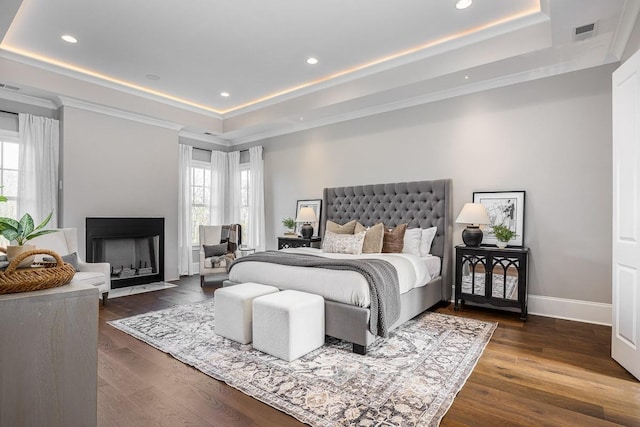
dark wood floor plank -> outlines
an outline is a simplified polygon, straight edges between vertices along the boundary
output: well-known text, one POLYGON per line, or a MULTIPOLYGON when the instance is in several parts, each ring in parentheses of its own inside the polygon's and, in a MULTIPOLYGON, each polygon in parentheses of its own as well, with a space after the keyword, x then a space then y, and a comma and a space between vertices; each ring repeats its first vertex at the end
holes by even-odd
MULTIPOLYGON (((496 322, 499 326, 472 374, 442 421, 442 426, 545 425, 554 426, 577 425, 640 425, 640 383, 610 358, 611 327, 533 316, 521 323, 517 314, 467 306, 461 312, 454 312, 451 306, 437 308, 438 312, 496 322)), ((178 361, 170 356, 106 324, 106 321, 213 298, 217 287, 205 284, 201 289, 198 276, 182 279, 175 288, 109 300, 106 306, 100 308, 98 416, 100 426, 186 425, 300 427, 302 423, 178 361)))

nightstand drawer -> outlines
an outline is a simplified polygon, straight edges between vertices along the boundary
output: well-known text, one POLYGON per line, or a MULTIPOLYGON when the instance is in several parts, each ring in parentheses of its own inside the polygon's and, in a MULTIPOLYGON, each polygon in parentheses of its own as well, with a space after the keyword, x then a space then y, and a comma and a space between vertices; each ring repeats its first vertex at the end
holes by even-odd
POLYGON ((278 237, 278 249, 305 247, 321 248, 321 237, 313 237, 308 239, 304 238, 294 237, 278 237))

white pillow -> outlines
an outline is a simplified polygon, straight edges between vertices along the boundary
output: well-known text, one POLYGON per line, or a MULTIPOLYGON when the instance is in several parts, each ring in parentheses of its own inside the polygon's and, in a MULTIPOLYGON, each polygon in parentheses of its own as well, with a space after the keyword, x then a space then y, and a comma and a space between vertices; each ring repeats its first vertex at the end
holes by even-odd
POLYGON ((426 256, 431 254, 431 247, 437 231, 437 227, 433 227, 426 229, 422 229, 421 239, 420 246, 420 256, 426 256))
POLYGON ((422 232, 422 228, 414 228, 405 230, 404 239, 404 245, 401 253, 407 253, 414 254, 420 256, 420 248, 422 232))
POLYGON ((336 253, 361 255, 366 232, 364 231, 354 234, 337 234, 326 230, 323 242, 323 252, 330 253, 336 253))

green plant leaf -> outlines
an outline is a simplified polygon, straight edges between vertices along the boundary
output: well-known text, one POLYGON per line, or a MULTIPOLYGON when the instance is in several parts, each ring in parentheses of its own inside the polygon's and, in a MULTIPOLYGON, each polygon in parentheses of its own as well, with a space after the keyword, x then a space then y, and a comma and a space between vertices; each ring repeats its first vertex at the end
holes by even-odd
POLYGON ((18 232, 14 229, 4 229, 6 230, 2 230, 1 234, 8 240, 10 241, 17 240, 18 236, 18 232))
POLYGON ((37 226, 34 231, 39 230, 46 226, 47 224, 50 220, 52 216, 53 212, 52 210, 49 215, 42 221, 42 223, 37 226))
POLYGON ((3 230, 6 229, 12 229, 17 232, 19 227, 19 222, 11 218, 1 217, 0 218, 0 226, 3 230))
POLYGON ((60 230, 39 230, 41 231, 34 232, 25 237, 24 240, 27 241, 42 235, 53 233, 58 231, 60 230))
POLYGON ((0 195, 0 202, 6 202, 8 201, 7 197, 3 196, 0 195))
POLYGON ((33 218, 29 215, 31 214, 26 213, 21 219, 19 223, 18 233, 20 234, 22 238, 26 237, 27 236, 34 231, 34 223, 33 218))

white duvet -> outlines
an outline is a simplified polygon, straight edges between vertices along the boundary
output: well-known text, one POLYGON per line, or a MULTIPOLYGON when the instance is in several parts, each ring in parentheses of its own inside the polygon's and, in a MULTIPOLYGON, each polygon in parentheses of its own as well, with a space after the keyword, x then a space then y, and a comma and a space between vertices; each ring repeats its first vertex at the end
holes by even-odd
MULTIPOLYGON (((363 276, 356 272, 303 267, 298 267, 259 262, 243 262, 234 266, 230 273, 230 280, 238 283, 253 282, 275 286, 281 289, 289 289, 318 294, 329 300, 368 308, 370 304, 369 286, 363 276)), ((338 259, 381 259, 389 262, 395 267, 398 274, 400 293, 404 293, 414 288, 422 286, 440 274, 440 258, 433 256, 422 258, 412 254, 402 253, 369 254, 355 255, 324 253, 321 249, 311 248, 292 248, 281 250, 284 252, 309 254, 338 259)))

